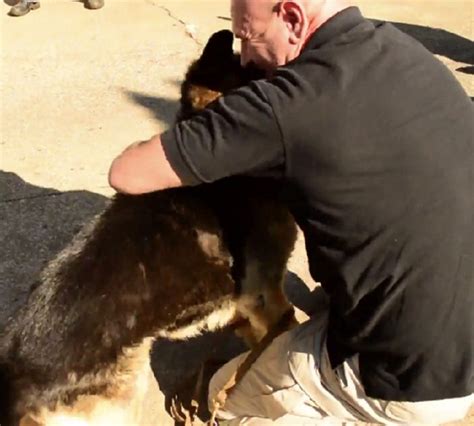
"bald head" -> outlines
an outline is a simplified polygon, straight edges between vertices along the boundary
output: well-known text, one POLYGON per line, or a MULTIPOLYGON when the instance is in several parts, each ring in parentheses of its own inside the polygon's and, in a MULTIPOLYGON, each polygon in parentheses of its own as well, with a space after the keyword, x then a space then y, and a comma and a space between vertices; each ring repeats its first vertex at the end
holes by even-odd
POLYGON ((349 6, 349 2, 345 0, 231 0, 231 8, 233 32, 242 41, 241 52, 243 66, 253 61, 257 66, 271 72, 276 68, 289 62, 299 55, 309 37, 325 22, 337 13, 349 6))

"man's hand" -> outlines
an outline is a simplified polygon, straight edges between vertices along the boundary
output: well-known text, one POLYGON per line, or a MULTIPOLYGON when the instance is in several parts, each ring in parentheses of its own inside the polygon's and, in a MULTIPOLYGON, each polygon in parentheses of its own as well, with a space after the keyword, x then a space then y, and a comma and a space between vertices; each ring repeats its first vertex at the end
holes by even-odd
POLYGON ((109 183, 116 191, 129 194, 140 194, 173 187, 181 186, 182 182, 172 168, 167 159, 163 149, 160 136, 156 135, 148 141, 134 143, 127 148, 113 161, 109 171, 109 183))

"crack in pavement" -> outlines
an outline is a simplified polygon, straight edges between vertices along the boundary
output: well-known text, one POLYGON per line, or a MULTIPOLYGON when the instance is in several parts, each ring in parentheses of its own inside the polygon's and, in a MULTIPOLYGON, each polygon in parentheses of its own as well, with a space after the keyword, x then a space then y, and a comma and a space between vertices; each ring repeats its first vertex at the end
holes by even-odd
POLYGON ((44 198, 48 197, 65 195, 67 193, 65 192, 49 192, 51 193, 46 193, 33 195, 24 197, 12 198, 0 200, 0 205, 15 202, 35 199, 44 198))
POLYGON ((188 23, 180 18, 174 15, 170 9, 160 4, 153 0, 147 0, 148 3, 159 8, 165 12, 166 12, 169 17, 179 23, 184 27, 185 34, 194 41, 197 46, 203 47, 203 45, 194 33, 193 28, 194 24, 188 23))
MULTIPOLYGON (((79 190, 75 191, 57 191, 38 194, 22 197, 12 198, 0 199, 0 205, 22 201, 37 199, 45 198, 50 197, 67 195, 71 193, 72 192, 81 192, 84 190, 79 190)), ((100 187, 96 187, 96 189, 110 188, 107 186, 98 186, 100 187)), ((110 198, 107 196, 103 195, 105 199, 106 198, 110 198)))

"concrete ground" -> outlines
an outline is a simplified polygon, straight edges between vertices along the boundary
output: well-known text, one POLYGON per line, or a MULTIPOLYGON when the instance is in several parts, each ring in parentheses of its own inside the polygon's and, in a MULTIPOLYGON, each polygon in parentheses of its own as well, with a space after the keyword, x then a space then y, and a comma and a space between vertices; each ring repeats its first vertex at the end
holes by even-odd
MULTIPOLYGON (((8 5, 0 5, 1 38, 0 221, 0 327, 11 313, 25 300, 26 293, 41 268, 71 237, 85 221, 102 209, 112 192, 107 184, 107 170, 112 159, 129 143, 147 138, 171 125, 176 110, 180 81, 187 66, 199 53, 202 46, 213 31, 229 27, 228 0, 106 0, 106 7, 97 11, 87 11, 79 1, 44 0, 40 9, 20 18, 7 17, 8 5)), ((463 85, 470 96, 474 98, 474 1, 466 0, 356 0, 367 17, 395 22, 402 29, 420 40, 448 66, 463 85)), ((164 398, 208 356, 225 357, 238 352, 242 348, 231 336, 223 333, 183 343, 158 342, 153 355, 153 368, 161 392, 150 394, 149 417, 153 424, 165 425, 172 424, 164 409, 164 398)), ((291 261, 288 288, 296 305, 307 311, 314 309, 314 284, 309 276, 301 239, 291 261)))

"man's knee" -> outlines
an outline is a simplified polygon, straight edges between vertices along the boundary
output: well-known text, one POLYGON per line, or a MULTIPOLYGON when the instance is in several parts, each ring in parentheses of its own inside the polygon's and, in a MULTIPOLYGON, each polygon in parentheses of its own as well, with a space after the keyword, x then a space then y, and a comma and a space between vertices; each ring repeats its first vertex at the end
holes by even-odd
MULTIPOLYGON (((216 371, 212 377, 209 383, 208 388, 208 406, 211 413, 214 409, 214 403, 215 399, 220 391, 221 391, 231 378, 245 358, 248 354, 248 351, 232 359, 216 371)), ((218 412, 222 414, 222 409, 218 412)))

